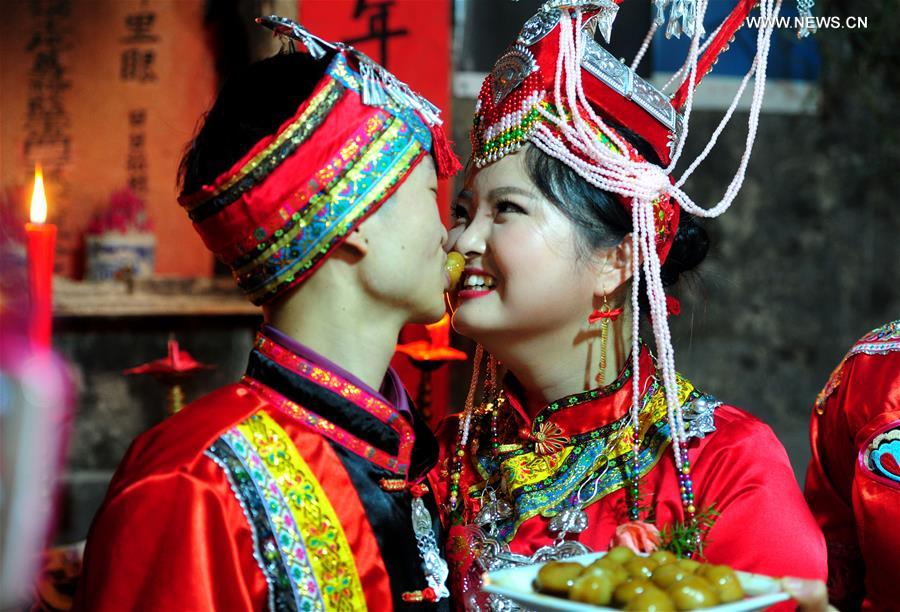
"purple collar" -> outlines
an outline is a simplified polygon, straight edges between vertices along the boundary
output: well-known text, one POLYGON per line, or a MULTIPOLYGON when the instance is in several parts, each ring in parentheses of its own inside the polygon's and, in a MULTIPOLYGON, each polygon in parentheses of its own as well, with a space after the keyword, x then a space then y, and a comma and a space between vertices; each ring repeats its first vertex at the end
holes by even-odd
POLYGON ((400 412, 410 416, 411 412, 407 394, 398 374, 394 369, 389 367, 382 382, 380 390, 376 391, 353 374, 269 324, 263 324, 261 332, 273 341, 307 361, 336 374, 348 382, 396 408, 400 412))

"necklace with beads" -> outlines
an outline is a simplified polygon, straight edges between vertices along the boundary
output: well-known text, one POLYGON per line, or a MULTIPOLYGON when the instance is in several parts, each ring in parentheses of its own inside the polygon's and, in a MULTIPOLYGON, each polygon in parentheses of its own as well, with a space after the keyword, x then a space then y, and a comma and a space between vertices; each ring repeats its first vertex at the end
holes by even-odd
MULTIPOLYGON (((521 448, 522 444, 503 444, 500 427, 500 418, 507 400, 499 386, 492 385, 492 397, 475 408, 467 411, 462 417, 466 422, 459 429, 450 459, 448 507, 457 522, 462 522, 462 513, 460 491, 460 482, 464 467, 470 431, 474 425, 469 449, 470 453, 477 453, 485 421, 490 423, 490 455, 496 456, 510 450, 521 448)), ((642 436, 640 423, 630 423, 618 430, 618 435, 607 444, 607 448, 615 448, 620 438, 630 428, 631 443, 630 460, 626 460, 627 470, 626 496, 629 521, 640 521, 642 512, 641 501, 641 484, 640 455, 642 436)), ((570 442, 558 426, 545 422, 535 431, 518 430, 518 437, 533 445, 534 452, 539 455, 548 455, 560 452, 570 442)), ((685 518, 684 525, 694 525, 696 513, 694 493, 687 450, 681 448, 681 465, 678 476, 679 493, 685 518)), ((652 384, 646 393, 646 397, 657 391, 658 385, 652 384)), ((576 505, 584 508, 595 500, 589 498, 576 505)), ((581 487, 598 477, 595 471, 593 476, 586 477, 581 487)), ((617 381, 614 385, 621 387, 621 381, 617 381)))

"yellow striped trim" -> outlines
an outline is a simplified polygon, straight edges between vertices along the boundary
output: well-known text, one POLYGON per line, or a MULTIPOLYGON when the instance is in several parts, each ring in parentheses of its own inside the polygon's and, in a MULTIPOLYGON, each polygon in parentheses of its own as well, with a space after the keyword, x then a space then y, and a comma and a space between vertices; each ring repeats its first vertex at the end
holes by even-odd
POLYGON ((302 114, 265 148, 245 164, 237 173, 202 200, 192 203, 184 207, 188 212, 192 211, 212 199, 225 192, 247 176, 262 162, 286 142, 294 137, 300 131, 304 129, 311 116, 318 112, 320 105, 328 99, 329 104, 333 106, 340 97, 341 92, 338 88, 339 84, 331 79, 316 96, 311 99, 309 104, 302 114))
MULTIPOLYGON (((276 241, 250 261, 233 272, 236 277, 241 277, 264 263, 276 252, 292 242, 300 232, 308 225, 310 220, 314 217, 331 198, 331 193, 336 189, 341 189, 346 186, 346 177, 341 181, 329 186, 324 192, 316 194, 302 210, 301 215, 296 224, 276 241)), ((379 155, 381 146, 385 138, 394 138, 401 125, 397 119, 390 118, 388 127, 378 139, 371 142, 362 158, 352 163, 354 166, 367 164, 379 155)))
MULTIPOLYGON (((384 174, 364 197, 356 202, 351 211, 337 224, 318 241, 322 248, 313 252, 307 257, 297 261, 260 289, 248 294, 248 298, 253 302, 266 295, 282 283, 285 277, 291 276, 308 265, 310 261, 321 254, 321 250, 328 248, 335 236, 345 234, 350 226, 357 222, 360 216, 367 212, 372 203, 380 201, 409 167, 412 162, 423 150, 418 140, 412 138, 408 149, 393 166, 390 172, 384 174)), ((355 189, 348 195, 339 195, 351 186, 355 186, 363 181, 367 162, 358 162, 351 170, 329 193, 323 195, 332 199, 340 198, 355 199, 358 195, 355 189)), ((372 157, 378 157, 380 150, 375 148, 372 157)), ((398 131, 400 123, 396 124, 398 131)))
MULTIPOLYGON (((532 452, 512 457, 501 464, 503 480, 509 491, 540 482, 552 476, 565 461, 573 450, 573 446, 566 446, 561 451, 548 455, 542 455, 532 452)), ((667 418, 667 407, 664 389, 661 385, 657 391, 642 410, 640 421, 641 427, 640 438, 643 439, 649 429, 658 422, 667 418)), ((633 428, 630 424, 610 435, 613 446, 609 453, 605 453, 598 458, 598 463, 609 462, 632 451, 632 434, 633 428)), ((679 389, 678 402, 682 406, 694 389, 693 384, 679 376, 678 381, 679 389)))
MULTIPOLYGON (((265 466, 277 483, 288 505, 297 528, 303 539, 308 553, 308 560, 320 589, 326 610, 366 610, 366 601, 352 551, 341 524, 328 497, 286 432, 266 412, 259 412, 238 425, 237 429, 251 442, 265 466)), ((283 551, 290 554, 294 551, 283 551)))

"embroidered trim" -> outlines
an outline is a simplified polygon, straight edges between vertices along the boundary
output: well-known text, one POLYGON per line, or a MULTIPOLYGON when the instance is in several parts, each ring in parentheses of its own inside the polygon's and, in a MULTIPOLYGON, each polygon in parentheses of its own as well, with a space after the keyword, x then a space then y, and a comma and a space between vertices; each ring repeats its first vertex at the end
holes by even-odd
MULTIPOLYGON (((220 437, 205 453, 211 459, 222 468, 235 496, 242 508, 251 530, 254 543, 253 555, 262 571, 268 587, 268 604, 270 610, 300 610, 294 583, 289 576, 286 569, 280 546, 281 538, 277 539, 273 532, 273 521, 262 498, 260 491, 250 474, 248 469, 230 446, 228 441, 220 437)), ((323 610, 322 600, 313 595, 314 589, 317 595, 317 587, 314 577, 306 582, 310 593, 309 604, 305 609, 323 610)))
POLYGON ((235 257, 229 264, 236 276, 245 276, 277 251, 291 244, 310 222, 328 203, 331 191, 339 187, 345 176, 357 163, 368 163, 377 152, 373 140, 383 131, 390 128, 397 121, 385 113, 378 112, 357 129, 340 148, 337 154, 292 195, 289 201, 267 220, 267 224, 259 228, 239 246, 244 255, 235 257))
POLYGON ((895 320, 884 325, 870 332, 861 338, 851 349, 847 356, 863 353, 871 355, 883 355, 893 351, 900 351, 900 320, 895 320))
MULTIPOLYGON (((398 105, 392 96, 388 96, 386 101, 380 107, 402 120, 427 152, 432 149, 433 138, 430 130, 417 113, 411 107, 398 105)), ((356 71, 352 69, 343 55, 338 55, 329 67, 328 74, 343 84, 347 88, 360 92, 364 89, 361 75, 356 71)))
POLYGON ((894 421, 880 428, 863 448, 860 454, 860 464, 862 468, 868 471, 873 475, 894 488, 900 487, 900 421, 894 421))
POLYGON ((609 396, 620 390, 625 383, 630 380, 632 373, 632 358, 630 355, 627 361, 616 380, 608 385, 580 393, 570 395, 563 398, 552 403, 538 413, 533 422, 532 430, 544 422, 549 417, 558 411, 596 400, 596 399, 609 396))
POLYGON ((280 539, 283 529, 298 536, 281 549, 291 570, 289 576, 301 594, 315 583, 327 610, 363 609, 367 605, 353 555, 340 522, 325 492, 287 434, 269 415, 259 411, 222 436, 251 468, 250 473, 268 505, 272 524, 278 531, 280 539), (312 569, 312 578, 296 571, 306 561, 312 569))
MULTIPOLYGON (((599 429, 574 436, 560 453, 538 456, 528 448, 519 448, 494 455, 483 455, 473 458, 473 465, 485 481, 470 488, 467 494, 477 497, 485 487, 490 486, 507 492, 516 510, 508 519, 497 521, 497 538, 509 541, 514 537, 520 525, 535 516, 552 517, 573 504, 573 496, 587 475, 599 469, 608 459, 608 467, 599 481, 593 503, 621 488, 634 479, 629 414, 599 429), (614 438, 617 446, 607 453, 606 446, 614 438)), ((655 379, 644 394, 641 411, 641 448, 639 458, 639 475, 643 476, 654 468, 671 441, 664 390, 655 379)), ((713 423, 714 410, 722 404, 709 395, 699 392, 688 380, 678 375, 679 399, 683 407, 688 436, 702 438, 705 434, 715 430, 713 423)))
POLYGON ((399 435, 400 441, 396 466, 388 468, 400 474, 405 474, 409 468, 414 439, 413 427, 390 405, 328 370, 319 367, 282 347, 262 334, 258 334, 254 346, 260 353, 293 373, 306 379, 315 384, 339 395, 390 427, 399 435))
POLYGON ((268 146, 250 160, 231 178, 206 197, 184 205, 193 221, 200 221, 216 213, 226 207, 267 177, 280 164, 297 150, 324 121, 340 100, 345 90, 341 84, 331 80, 309 103, 307 107, 295 121, 290 125, 268 146))
POLYGON ((900 320, 895 320, 873 330, 858 340, 832 372, 826 384, 817 396, 814 406, 817 414, 824 414, 824 404, 842 382, 844 365, 850 357, 857 354, 884 355, 894 351, 900 351, 900 320))
MULTIPOLYGON (((293 402, 264 384, 246 375, 239 381, 276 408, 301 422, 312 430, 360 456, 386 469, 397 472, 401 467, 404 474, 408 466, 402 466, 398 463, 397 458, 363 441, 345 430, 314 413, 293 402)), ((400 479, 404 483, 405 488, 405 480, 400 479)))
POLYGON ((225 472, 251 526, 260 563, 269 586, 269 603, 272 610, 322 610, 357 609, 365 606, 364 595, 349 544, 329 500, 288 436, 273 419, 264 413, 257 413, 222 435, 206 452, 225 472))
POLYGON ((296 276, 314 267, 338 240, 345 236, 349 227, 367 215, 376 204, 380 202, 409 171, 412 166, 424 153, 422 146, 413 136, 407 125, 396 121, 369 147, 369 152, 350 169, 333 189, 323 194, 324 205, 289 245, 277 251, 249 272, 235 278, 252 302, 259 303, 268 295, 277 292, 282 285, 292 283, 296 276))

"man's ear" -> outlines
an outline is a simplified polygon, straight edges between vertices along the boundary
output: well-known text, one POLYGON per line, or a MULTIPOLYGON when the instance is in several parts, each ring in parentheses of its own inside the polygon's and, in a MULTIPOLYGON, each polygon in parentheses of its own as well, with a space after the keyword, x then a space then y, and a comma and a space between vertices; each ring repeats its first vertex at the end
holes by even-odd
POLYGON ((601 299, 605 296, 609 297, 617 293, 620 288, 632 278, 632 253, 633 245, 632 234, 627 234, 618 245, 609 248, 598 250, 595 256, 597 270, 594 291, 595 296, 601 299))
POLYGON ((365 256, 368 252, 368 239, 364 227, 361 225, 353 231, 349 233, 339 248, 349 252, 347 254, 357 258, 365 256))

